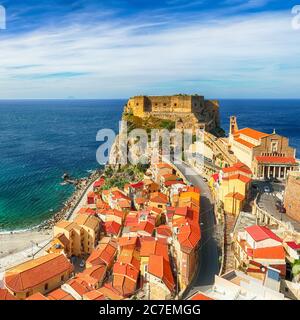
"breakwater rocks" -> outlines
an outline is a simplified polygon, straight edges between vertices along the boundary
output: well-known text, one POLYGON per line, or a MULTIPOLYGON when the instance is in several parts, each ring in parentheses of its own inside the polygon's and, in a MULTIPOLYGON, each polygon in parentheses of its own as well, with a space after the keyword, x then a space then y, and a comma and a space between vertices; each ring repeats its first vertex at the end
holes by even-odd
POLYGON ((91 173, 89 177, 77 180, 78 182, 76 185, 76 189, 75 191, 70 198, 66 201, 61 209, 61 210, 56 213, 49 219, 38 226, 37 228, 39 231, 44 230, 49 230, 53 228, 56 223, 63 219, 64 219, 68 220, 71 215, 71 214, 76 206, 81 200, 85 193, 87 188, 92 183, 99 178, 100 178, 103 172, 102 170, 96 170, 91 173))

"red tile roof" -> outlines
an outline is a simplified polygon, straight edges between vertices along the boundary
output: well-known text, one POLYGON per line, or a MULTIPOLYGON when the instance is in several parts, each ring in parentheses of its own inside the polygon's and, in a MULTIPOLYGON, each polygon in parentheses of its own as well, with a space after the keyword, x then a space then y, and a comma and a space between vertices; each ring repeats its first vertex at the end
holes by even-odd
POLYGON ((68 285, 77 293, 82 297, 84 294, 90 291, 90 288, 86 285, 84 281, 82 281, 79 279, 74 278, 74 279, 69 280, 66 284, 68 285))
POLYGON ((285 260, 285 252, 283 247, 281 246, 278 246, 274 247, 270 247, 253 249, 252 255, 253 259, 272 259, 285 260))
POLYGON ((131 265, 127 264, 122 264, 118 262, 117 261, 114 265, 113 270, 113 287, 123 296, 127 296, 131 295, 136 291, 138 278, 139 276, 139 272, 136 268, 131 265))
POLYGON ((155 255, 151 255, 149 258, 149 265, 148 272, 162 280, 167 287, 171 292, 174 291, 175 285, 174 279, 169 261, 165 260, 163 256, 155 255))
POLYGON ((175 208, 175 212, 174 215, 176 215, 186 217, 193 218, 193 213, 194 213, 192 209, 190 207, 186 206, 182 207, 179 207, 175 208))
POLYGON ((66 272, 73 273, 73 266, 66 257, 62 254, 49 254, 27 262, 23 264, 9 270, 5 274, 4 280, 6 287, 10 289, 13 292, 24 292, 36 287, 66 272))
POLYGON ((261 138, 269 136, 270 135, 265 133, 249 128, 244 128, 240 130, 239 129, 236 133, 235 131, 235 136, 240 134, 245 135, 256 140, 260 140, 261 138))
POLYGON ((12 295, 7 289, 0 289, 0 301, 7 300, 17 300, 17 298, 12 295))
POLYGON ((255 145, 251 143, 240 138, 234 138, 234 142, 235 141, 247 147, 247 148, 252 149, 254 146, 255 148, 255 145))
POLYGON ((300 250, 300 244, 298 244, 294 241, 290 241, 286 242, 287 245, 294 250, 300 250))
POLYGON ((83 299, 86 300, 94 300, 92 301, 101 300, 105 300, 105 296, 99 291, 97 290, 93 290, 89 292, 88 292, 83 295, 83 299))
POLYGON ((177 237, 182 249, 182 250, 187 251, 185 250, 189 251, 195 248, 197 245, 201 238, 201 233, 200 228, 198 224, 190 223, 186 223, 185 225, 180 228, 177 237))
POLYGON ((139 189, 144 187, 144 183, 145 182, 141 181, 137 183, 130 184, 130 187, 135 189, 139 189))
POLYGON ((150 199, 151 202, 167 204, 169 202, 168 199, 167 195, 164 194, 160 192, 155 192, 151 194, 150 199))
POLYGON ((156 228, 156 231, 157 235, 169 237, 172 237, 172 231, 170 227, 166 225, 160 225, 160 226, 156 228))
POLYGON ((268 239, 272 239, 279 242, 282 242, 282 239, 280 238, 274 233, 269 229, 267 227, 256 225, 255 225, 245 228, 245 230, 254 240, 258 242, 261 241, 268 239))
POLYGON ((166 187, 170 187, 170 186, 178 184, 184 185, 186 184, 182 181, 176 180, 172 181, 168 181, 164 182, 164 184, 166 187))
POLYGON ((114 221, 108 221, 103 224, 103 229, 104 229, 106 234, 109 235, 115 235, 115 236, 119 235, 119 233, 121 229, 122 225, 114 221))
POLYGON ((93 185, 94 188, 98 188, 103 186, 105 182, 105 179, 101 178, 102 179, 97 180, 93 185))
POLYGON ((155 227, 154 224, 148 221, 143 221, 145 222, 141 222, 137 225, 132 227, 131 230, 131 231, 136 232, 142 231, 150 235, 150 237, 153 233, 155 227))
POLYGON ((102 264, 109 265, 113 262, 115 256, 117 251, 117 245, 114 241, 110 241, 106 243, 100 243, 97 247, 91 254, 88 258, 86 262, 89 264, 93 265, 93 266, 102 264))
POLYGON ((121 248, 124 247, 130 247, 134 248, 138 245, 139 239, 138 237, 122 237, 118 238, 118 243, 121 248))
POLYGON ((60 288, 56 290, 55 290, 50 293, 49 293, 47 297, 51 300, 74 300, 76 299, 69 294, 60 288))
POLYGON ((257 156, 256 159, 258 162, 263 163, 272 163, 289 164, 295 164, 297 163, 295 158, 291 157, 285 157, 267 156, 257 156))
POLYGON ((148 237, 150 238, 141 239, 141 245, 140 256, 143 257, 148 257, 151 255, 155 255, 162 256, 167 260, 169 260, 168 247, 166 243, 156 239, 152 237, 148 237))

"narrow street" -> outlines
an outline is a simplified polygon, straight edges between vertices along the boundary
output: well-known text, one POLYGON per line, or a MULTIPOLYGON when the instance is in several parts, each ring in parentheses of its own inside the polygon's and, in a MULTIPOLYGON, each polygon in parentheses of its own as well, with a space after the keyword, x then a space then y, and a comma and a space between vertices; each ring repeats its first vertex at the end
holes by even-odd
POLYGON ((198 290, 204 291, 214 283, 214 277, 219 271, 218 255, 217 242, 214 237, 215 227, 214 205, 209 187, 204 181, 191 167, 184 163, 176 164, 179 169, 193 185, 200 188, 201 192, 200 224, 201 230, 201 240, 198 253, 198 266, 193 279, 189 287, 184 294, 183 298, 186 298, 198 290))

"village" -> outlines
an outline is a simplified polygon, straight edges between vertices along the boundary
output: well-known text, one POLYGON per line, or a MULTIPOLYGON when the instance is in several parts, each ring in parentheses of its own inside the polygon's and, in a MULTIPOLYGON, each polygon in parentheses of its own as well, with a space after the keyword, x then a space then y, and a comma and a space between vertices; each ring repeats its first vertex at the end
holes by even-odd
MULTIPOLYGON (((289 146, 288 139, 277 134, 275 130, 271 135, 248 128, 238 129, 237 117, 231 117, 229 137, 218 137, 204 130, 204 161, 198 162, 193 158, 183 162, 185 167, 190 168, 201 181, 201 186, 192 182, 179 165, 161 159, 160 163, 153 163, 140 172, 139 178, 119 186, 112 185, 107 175, 103 174, 87 188, 78 208, 69 219, 57 221, 53 228, 53 239, 40 256, 7 269, 3 279, 4 286, 0 291, 0 300, 122 300, 126 299, 159 300, 189 299, 196 300, 300 300, 300 180, 299 162, 296 158, 296 150, 289 146), (202 267, 212 262, 216 263, 219 272, 210 269, 213 279, 209 286, 204 286, 200 280, 202 267), (218 254, 217 258, 204 253, 207 243, 212 240, 217 243, 218 254), (213 220, 213 228, 207 225, 207 213, 213 220), (206 212, 207 201, 212 208, 212 212, 206 212), (204 233, 208 239, 203 240, 204 233)), ((196 141, 190 148, 191 153, 196 153, 196 141)), ((178 120, 176 127, 182 125, 178 120)))

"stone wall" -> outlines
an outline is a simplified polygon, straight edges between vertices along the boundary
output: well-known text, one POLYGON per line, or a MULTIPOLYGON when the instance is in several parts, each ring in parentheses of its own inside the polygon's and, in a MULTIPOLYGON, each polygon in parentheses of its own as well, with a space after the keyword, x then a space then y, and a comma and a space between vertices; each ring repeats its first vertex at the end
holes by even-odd
POLYGON ((194 129, 201 128, 205 128, 208 132, 216 128, 220 127, 219 105, 217 100, 205 100, 203 96, 193 95, 175 95, 173 96, 137 96, 129 99, 127 104, 125 107, 125 112, 130 113, 138 117, 145 118, 152 116, 162 119, 172 120, 178 123, 178 127, 183 129, 194 128, 194 129))
POLYGON ((286 209, 286 214, 293 219, 299 222, 300 222, 300 172, 291 172, 288 176, 285 194, 284 201, 284 205, 286 209))

